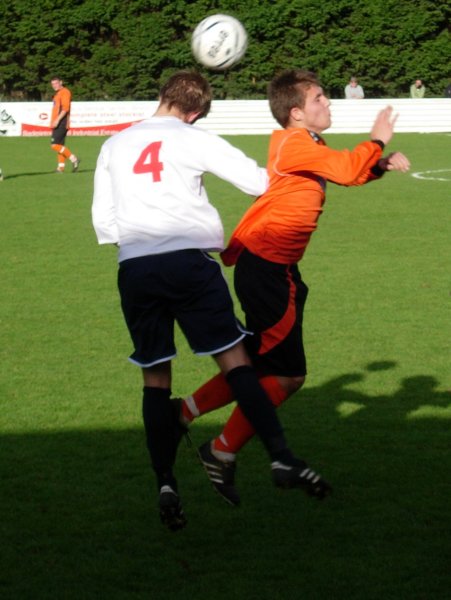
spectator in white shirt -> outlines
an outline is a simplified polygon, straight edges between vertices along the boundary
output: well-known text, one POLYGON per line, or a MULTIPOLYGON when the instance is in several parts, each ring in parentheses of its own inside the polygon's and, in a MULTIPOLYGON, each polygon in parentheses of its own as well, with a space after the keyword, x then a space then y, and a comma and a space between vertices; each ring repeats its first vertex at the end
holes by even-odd
POLYGON ((359 85, 357 77, 351 77, 349 82, 345 88, 345 99, 364 99, 364 91, 361 85, 359 85))

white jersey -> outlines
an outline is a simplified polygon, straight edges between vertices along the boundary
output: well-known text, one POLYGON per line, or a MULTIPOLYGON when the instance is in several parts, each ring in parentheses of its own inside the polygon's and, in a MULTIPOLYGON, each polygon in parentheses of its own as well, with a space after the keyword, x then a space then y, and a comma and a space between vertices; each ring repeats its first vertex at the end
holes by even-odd
POLYGON ((116 244, 120 246, 119 261, 139 256, 192 248, 221 251, 224 247, 224 235, 222 223, 218 212, 209 202, 202 180, 203 173, 209 172, 231 183, 244 192, 253 196, 260 196, 268 187, 267 171, 222 138, 172 116, 159 116, 150 118, 115 135, 103 144, 96 166, 92 212, 93 224, 100 244, 116 244))

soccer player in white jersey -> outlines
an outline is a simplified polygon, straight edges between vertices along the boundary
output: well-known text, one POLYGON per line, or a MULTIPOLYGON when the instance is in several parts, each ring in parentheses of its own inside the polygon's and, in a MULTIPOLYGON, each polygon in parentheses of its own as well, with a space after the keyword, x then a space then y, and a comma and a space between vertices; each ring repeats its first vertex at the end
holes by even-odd
MULTIPOLYGON (((242 341, 246 334, 234 316, 232 300, 219 265, 207 252, 224 249, 223 228, 218 212, 209 202, 201 178, 206 171, 214 174, 253 196, 261 195, 267 188, 267 173, 252 160, 220 137, 195 126, 195 121, 208 113, 211 103, 211 91, 208 82, 197 72, 180 72, 173 75, 161 88, 159 106, 154 116, 117 134, 103 144, 96 167, 92 213, 94 227, 100 244, 118 245, 119 263, 118 283, 124 317, 134 346, 131 362, 141 367, 144 381, 143 396, 143 417, 148 450, 158 486, 160 518, 172 531, 184 527, 186 522, 173 472, 177 446, 185 430, 180 422, 180 404, 171 399, 171 361, 176 355, 174 340, 174 322, 178 323, 193 351, 201 355, 212 355, 224 374, 241 409, 260 437, 270 457, 273 467, 283 470, 282 486, 297 488, 304 463, 293 456, 287 445, 283 431, 273 406, 259 383, 242 341)), ((201 457, 210 477, 215 470, 217 480, 226 486, 232 466, 205 454, 201 457)), ((326 494, 330 486, 318 479, 326 494)))

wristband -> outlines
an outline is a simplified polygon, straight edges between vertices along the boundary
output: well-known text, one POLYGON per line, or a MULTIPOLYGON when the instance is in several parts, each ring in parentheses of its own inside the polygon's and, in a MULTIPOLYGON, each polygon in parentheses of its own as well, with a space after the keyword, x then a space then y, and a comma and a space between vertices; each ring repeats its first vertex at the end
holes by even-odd
POLYGON ((378 139, 372 139, 371 141, 374 143, 378 144, 382 150, 383 151, 385 147, 385 143, 378 139))

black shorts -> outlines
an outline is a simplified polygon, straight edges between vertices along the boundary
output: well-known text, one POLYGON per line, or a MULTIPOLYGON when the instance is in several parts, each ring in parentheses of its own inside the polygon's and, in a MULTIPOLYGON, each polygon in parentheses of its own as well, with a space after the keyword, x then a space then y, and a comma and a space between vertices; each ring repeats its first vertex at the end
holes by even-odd
POLYGON ((274 263, 258 257, 245 249, 239 256, 234 273, 235 289, 246 317, 246 326, 254 335, 247 337, 245 343, 257 370, 262 373, 290 377, 306 375, 306 361, 303 343, 302 330, 303 311, 308 292, 308 288, 301 279, 297 264, 291 265, 274 263))
POLYGON ((63 118, 60 122, 56 128, 52 129, 51 140, 51 144, 55 144, 64 145, 66 136, 68 131, 67 126, 67 119, 63 118))
POLYGON ((234 346, 247 334, 235 317, 232 298, 218 262, 206 253, 199 250, 184 250, 129 259, 119 263, 118 284, 123 312, 134 346, 134 352, 130 357, 130 361, 142 367, 148 367, 170 360, 176 356, 174 336, 174 322, 178 323, 193 351, 200 355, 216 354, 234 346))

